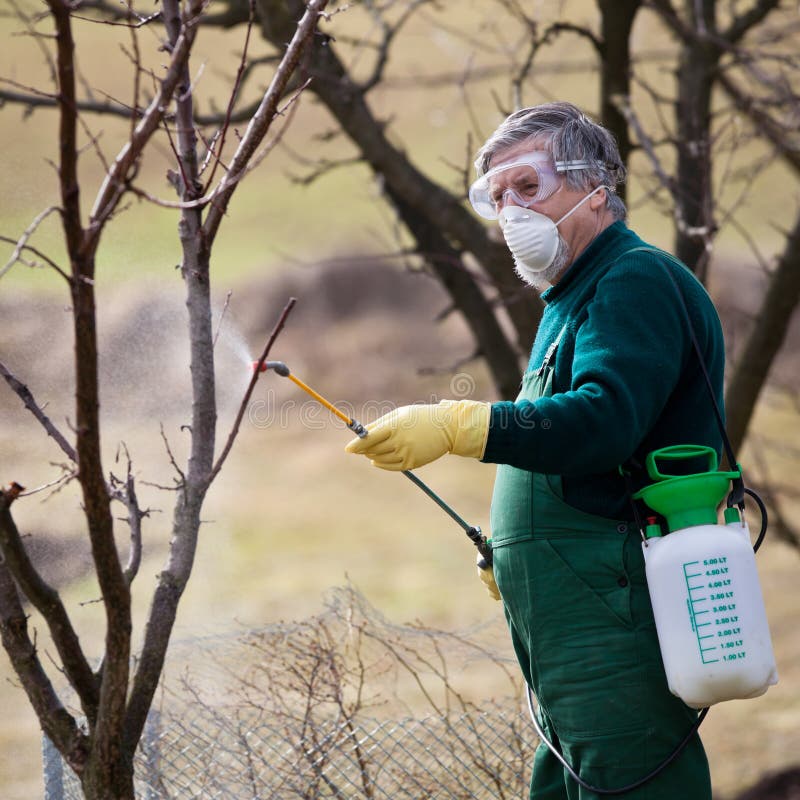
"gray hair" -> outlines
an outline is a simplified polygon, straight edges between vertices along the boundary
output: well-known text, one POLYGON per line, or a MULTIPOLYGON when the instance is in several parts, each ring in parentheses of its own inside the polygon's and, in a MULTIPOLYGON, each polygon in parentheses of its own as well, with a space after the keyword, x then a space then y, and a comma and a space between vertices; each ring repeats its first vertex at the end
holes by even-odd
POLYGON ((526 140, 534 140, 552 155, 554 161, 589 161, 594 166, 563 172, 568 188, 588 191, 601 185, 608 187, 607 205, 615 220, 625 220, 627 213, 625 204, 616 193, 616 186, 625 181, 626 173, 616 142, 610 131, 593 121, 574 105, 566 102, 555 102, 522 109, 511 114, 504 120, 477 153, 475 167, 479 177, 487 171, 494 157, 503 151, 526 140))

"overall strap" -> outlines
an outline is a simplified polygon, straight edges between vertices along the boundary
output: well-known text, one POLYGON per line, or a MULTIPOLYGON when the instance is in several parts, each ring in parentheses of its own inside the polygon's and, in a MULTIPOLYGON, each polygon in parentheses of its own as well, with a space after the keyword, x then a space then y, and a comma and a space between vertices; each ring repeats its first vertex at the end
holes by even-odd
POLYGON ((555 358, 558 347, 567 327, 566 321, 555 338, 551 343, 548 348, 543 359, 542 363, 535 373, 537 376, 542 374, 544 370, 551 366, 555 358))

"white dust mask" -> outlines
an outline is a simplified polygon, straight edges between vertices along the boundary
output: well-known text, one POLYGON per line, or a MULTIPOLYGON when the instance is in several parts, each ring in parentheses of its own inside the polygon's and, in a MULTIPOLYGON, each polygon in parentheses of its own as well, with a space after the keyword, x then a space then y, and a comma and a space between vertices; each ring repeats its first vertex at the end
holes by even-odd
POLYGON ((507 205, 499 212, 498 221, 506 242, 519 268, 525 268, 533 272, 541 272, 547 269, 555 259, 559 244, 559 236, 557 226, 566 219, 594 194, 606 186, 598 186, 584 197, 571 209, 556 222, 536 211, 515 205, 507 205))

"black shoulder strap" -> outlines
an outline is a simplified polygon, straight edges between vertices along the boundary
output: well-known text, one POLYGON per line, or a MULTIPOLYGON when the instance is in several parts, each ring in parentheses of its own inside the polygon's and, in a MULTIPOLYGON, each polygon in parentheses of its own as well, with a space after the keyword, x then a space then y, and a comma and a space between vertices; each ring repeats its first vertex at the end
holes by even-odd
MULTIPOLYGON (((743 510, 745 489, 741 468, 736 459, 731 443, 727 434, 721 412, 696 334, 689 312, 685 297, 675 277, 664 263, 658 261, 674 287, 682 309, 690 336, 709 394, 716 421, 721 435, 726 456, 730 470, 739 470, 739 477, 732 481, 732 490, 727 500, 727 506, 736 505, 743 510)), ((625 253, 642 252, 649 252, 666 258, 683 269, 688 269, 678 259, 663 251, 648 247, 637 247, 625 253)))

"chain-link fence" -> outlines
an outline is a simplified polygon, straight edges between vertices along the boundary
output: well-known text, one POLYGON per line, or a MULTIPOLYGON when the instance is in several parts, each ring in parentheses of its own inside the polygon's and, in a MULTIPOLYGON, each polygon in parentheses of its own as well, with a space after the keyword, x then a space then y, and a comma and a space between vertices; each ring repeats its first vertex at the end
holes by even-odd
MULTIPOLYGON (((202 798, 206 800, 346 798, 350 800, 508 798, 525 797, 532 753, 537 741, 529 720, 519 711, 519 683, 513 663, 497 655, 492 639, 503 633, 497 627, 470 632, 470 636, 388 623, 351 588, 334 591, 323 614, 300 623, 278 625, 233 637, 198 640, 173 648, 170 663, 180 665, 180 679, 165 682, 159 706, 152 711, 136 759, 137 796, 142 800, 202 798)), ((48 742, 44 742, 46 800, 81 799, 80 784, 48 742)))
MULTIPOLYGON (((519 798, 525 795, 528 767, 535 737, 522 715, 496 712, 464 715, 451 719, 436 717, 391 721, 365 721, 354 726, 348 722, 315 731, 312 739, 288 744, 281 731, 268 725, 242 729, 237 737, 221 736, 201 724, 167 729, 143 741, 137 760, 137 796, 143 800, 187 799, 232 800, 242 798, 368 798, 378 800, 435 798, 445 800, 467 800, 471 798, 519 798)), ((57 752, 45 745, 46 800, 77 800, 83 796, 77 778, 64 767, 57 752)))

